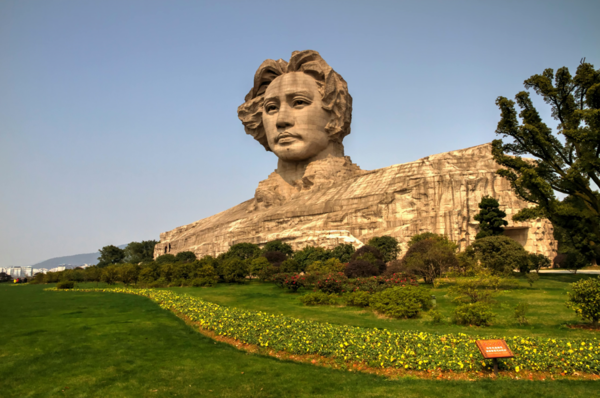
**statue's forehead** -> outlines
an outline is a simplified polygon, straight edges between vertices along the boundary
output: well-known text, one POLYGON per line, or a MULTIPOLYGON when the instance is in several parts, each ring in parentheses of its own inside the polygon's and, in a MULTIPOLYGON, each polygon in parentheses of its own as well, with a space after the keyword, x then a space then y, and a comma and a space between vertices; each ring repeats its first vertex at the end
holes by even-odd
POLYGON ((300 92, 304 92, 308 94, 314 94, 318 92, 318 87, 316 81, 310 76, 302 72, 290 72, 282 75, 273 80, 266 89, 265 94, 266 98, 292 94, 300 92))

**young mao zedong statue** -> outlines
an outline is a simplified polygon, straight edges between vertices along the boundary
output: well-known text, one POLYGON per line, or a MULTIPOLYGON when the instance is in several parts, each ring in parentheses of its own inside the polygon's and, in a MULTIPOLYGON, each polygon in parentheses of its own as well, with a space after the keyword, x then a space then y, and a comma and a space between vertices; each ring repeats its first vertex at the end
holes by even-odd
POLYGON ((285 200, 295 193, 310 188, 315 184, 330 183, 360 173, 360 169, 344 156, 343 138, 350 133, 352 98, 348 92, 346 81, 327 64, 316 51, 308 50, 292 53, 289 63, 282 60, 265 60, 255 74, 253 87, 245 98, 245 103, 238 108, 238 115, 248 133, 279 158, 277 169, 268 179, 260 183, 255 196, 258 202, 268 206, 285 200))

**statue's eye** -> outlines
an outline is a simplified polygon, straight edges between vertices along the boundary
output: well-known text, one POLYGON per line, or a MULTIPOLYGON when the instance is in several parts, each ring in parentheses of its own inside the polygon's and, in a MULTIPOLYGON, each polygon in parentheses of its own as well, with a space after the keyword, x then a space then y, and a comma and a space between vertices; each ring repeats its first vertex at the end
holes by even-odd
POLYGON ((267 105, 266 107, 266 111, 268 112, 272 112, 277 110, 277 106, 273 105, 267 105))
POLYGON ((307 104, 307 102, 303 100, 296 100, 295 102, 294 100, 294 105, 297 106, 302 106, 307 104))

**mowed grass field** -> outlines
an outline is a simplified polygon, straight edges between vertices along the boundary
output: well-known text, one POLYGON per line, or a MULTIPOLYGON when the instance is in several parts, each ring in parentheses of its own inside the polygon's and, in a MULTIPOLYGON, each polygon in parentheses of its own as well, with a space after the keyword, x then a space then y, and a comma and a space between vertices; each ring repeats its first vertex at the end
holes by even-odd
MULTIPOLYGON (((598 381, 529 381, 508 379, 469 381, 435 381, 406 378, 392 380, 372 375, 341 371, 284 361, 240 351, 228 345, 216 342, 198 333, 173 314, 159 307, 144 297, 119 294, 67 292, 44 292, 45 285, 0 285, 0 397, 165 397, 169 396, 244 397, 393 397, 570 397, 597 396, 600 385, 598 381)), ((480 334, 514 331, 528 334, 589 337, 596 336, 595 332, 566 329, 563 323, 576 321, 574 317, 564 306, 566 281, 561 281, 561 276, 553 276, 535 284, 541 289, 531 291, 534 303, 548 295, 556 300, 540 307, 563 306, 556 310, 562 318, 544 313, 537 314, 541 322, 531 322, 533 329, 505 325, 490 329, 459 328, 448 323, 434 325, 426 318, 413 321, 394 321, 378 318, 370 313, 348 308, 302 307, 295 295, 268 284, 224 285, 206 289, 176 288, 178 292, 187 292, 221 304, 262 310, 305 318, 364 326, 438 331, 444 333, 456 330, 480 334), (563 293, 550 293, 552 286, 563 293)), ((439 307, 444 309, 443 288, 437 293, 439 307)), ((498 312, 512 312, 502 306, 504 298, 498 297, 498 312)), ((532 303, 532 314, 537 305, 532 303)))

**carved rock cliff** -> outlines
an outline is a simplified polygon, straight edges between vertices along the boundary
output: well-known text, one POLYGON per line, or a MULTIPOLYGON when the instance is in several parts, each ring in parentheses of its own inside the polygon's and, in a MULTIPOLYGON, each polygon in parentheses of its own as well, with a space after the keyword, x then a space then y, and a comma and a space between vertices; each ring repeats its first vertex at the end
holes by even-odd
POLYGON ((253 198, 223 212, 161 234, 160 241, 155 248, 155 257, 165 253, 175 254, 181 251, 192 251, 199 257, 206 255, 219 255, 235 243, 250 242, 260 245, 277 238, 288 243, 296 250, 310 244, 330 248, 340 243, 350 243, 359 248, 374 236, 391 235, 399 240, 403 253, 411 236, 425 232, 444 234, 464 248, 474 240, 478 224, 472 217, 479 211, 478 204, 484 195, 496 197, 507 215, 508 224, 505 234, 518 241, 530 252, 544 254, 552 259, 556 254, 556 244, 551 223, 544 219, 521 223, 512 222, 512 215, 528 205, 513 193, 507 180, 495 173, 499 166, 492 158, 490 143, 479 146, 430 156, 412 162, 370 171, 361 170, 346 157, 324 159, 309 165, 303 178, 292 183, 285 182, 276 172, 260 183, 253 198))

